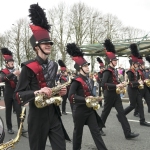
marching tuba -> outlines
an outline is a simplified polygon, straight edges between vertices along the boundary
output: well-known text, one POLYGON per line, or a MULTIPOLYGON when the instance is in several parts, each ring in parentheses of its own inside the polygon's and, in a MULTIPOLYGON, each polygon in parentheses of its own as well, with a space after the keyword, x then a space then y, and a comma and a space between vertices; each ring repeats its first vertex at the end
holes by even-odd
POLYGON ((5 143, 0 144, 0 150, 9 150, 10 148, 14 148, 14 146, 20 139, 22 132, 23 123, 25 118, 25 109, 27 108, 23 107, 22 110, 21 116, 20 117, 21 121, 20 122, 20 126, 16 137, 14 138, 16 139, 13 139, 5 143))
POLYGON ((60 86, 60 84, 55 87, 51 88, 52 92, 51 96, 49 99, 45 93, 37 93, 35 97, 35 101, 34 102, 37 108, 42 108, 47 106, 51 104, 54 104, 58 106, 60 105, 62 101, 62 97, 60 96, 56 96, 54 95, 59 94, 59 92, 61 89, 62 88, 67 86, 71 84, 71 78, 69 78, 69 81, 64 83, 65 84, 61 84, 60 86))

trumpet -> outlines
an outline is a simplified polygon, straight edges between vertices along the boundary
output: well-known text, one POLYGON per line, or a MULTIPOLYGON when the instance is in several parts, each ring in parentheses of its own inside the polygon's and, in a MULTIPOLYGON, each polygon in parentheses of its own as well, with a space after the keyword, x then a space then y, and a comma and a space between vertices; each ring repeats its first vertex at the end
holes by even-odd
POLYGON ((98 110, 100 108, 99 101, 99 100, 103 98, 101 97, 93 97, 89 96, 85 98, 86 104, 87 107, 92 108, 95 110, 98 110))
POLYGON ((62 101, 62 97, 60 96, 56 96, 54 95, 58 94, 61 89, 62 88, 67 86, 71 84, 71 78, 69 78, 69 81, 64 83, 64 84, 59 85, 50 89, 52 90, 51 98, 48 98, 46 94, 44 93, 37 93, 35 97, 35 101, 34 102, 37 108, 42 108, 47 106, 51 104, 54 104, 58 106, 60 105, 62 101))

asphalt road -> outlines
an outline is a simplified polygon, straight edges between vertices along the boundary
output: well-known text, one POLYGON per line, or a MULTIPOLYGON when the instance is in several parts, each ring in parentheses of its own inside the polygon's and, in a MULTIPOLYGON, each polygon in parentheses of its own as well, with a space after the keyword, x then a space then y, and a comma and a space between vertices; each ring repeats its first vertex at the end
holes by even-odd
MULTIPOLYGON (((140 136, 136 138, 131 140, 127 140, 125 139, 121 125, 118 121, 116 117, 116 110, 113 108, 107 120, 106 124, 106 128, 104 128, 104 133, 105 131, 106 135, 103 139, 108 149, 109 150, 150 150, 150 127, 144 127, 139 124, 139 118, 133 116, 133 112, 127 115, 127 117, 131 126, 132 131, 140 134, 140 136)), ((16 115, 12 114, 13 129, 15 132, 15 134, 11 135, 7 133, 5 121, 5 110, 4 105, 2 100, 0 100, 0 115, 4 121, 5 127, 5 136, 4 143, 8 142, 10 139, 14 139, 16 137, 17 131, 17 126, 16 115)), ((97 149, 87 126, 85 126, 82 141, 82 150, 97 150, 97 149)), ((69 101, 67 104, 67 109, 68 115, 63 115, 62 118, 65 127, 71 139, 72 139, 74 124, 73 126, 73 121, 69 104, 69 101)), ((20 141, 16 144, 15 145, 14 149, 17 150, 29 150, 28 138, 28 134, 23 135, 25 136, 21 136, 20 141)), ((146 120, 150 123, 150 115, 147 111, 147 105, 144 105, 145 115, 146 120)), ((72 150, 72 143, 70 142, 66 142, 66 149, 68 150, 72 150)), ((52 150, 51 146, 50 145, 49 140, 47 140, 46 150, 52 150)), ((27 117, 26 118, 24 122, 24 128, 27 129, 27 117)), ((123 103, 124 108, 129 105, 127 104, 129 103, 123 103)), ((101 114, 102 109, 99 109, 97 113, 101 114)), ((26 105, 27 112, 28 112, 28 105, 26 105)))

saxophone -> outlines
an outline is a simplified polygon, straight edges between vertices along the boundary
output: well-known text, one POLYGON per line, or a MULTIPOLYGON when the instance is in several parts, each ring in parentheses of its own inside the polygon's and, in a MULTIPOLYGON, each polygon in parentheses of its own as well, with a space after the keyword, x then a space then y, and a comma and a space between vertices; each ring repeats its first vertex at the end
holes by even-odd
POLYGON ((150 79, 145 79, 144 82, 148 88, 149 86, 150 88, 150 79))
POLYGON ((14 146, 20 139, 22 132, 23 123, 25 118, 25 109, 27 108, 23 107, 22 110, 21 116, 20 117, 21 121, 20 122, 20 126, 16 137, 14 138, 16 139, 13 139, 5 143, 0 144, 0 150, 7 150, 11 148, 14 148, 14 146))
POLYGON ((127 79, 127 83, 125 80, 125 82, 121 82, 123 83, 123 87, 117 87, 116 89, 116 93, 118 94, 122 94, 120 93, 125 94, 126 92, 126 87, 129 83, 129 79, 127 79))
POLYGON ((61 89, 62 88, 67 86, 71 84, 71 78, 69 78, 69 81, 64 83, 65 84, 58 85, 55 87, 51 88, 52 92, 51 96, 49 99, 45 93, 37 93, 35 97, 35 101, 34 102, 37 108, 42 108, 47 106, 51 104, 54 104, 58 106, 60 105, 62 101, 62 97, 60 96, 56 96, 54 95, 58 94, 61 89))
POLYGON ((99 101, 99 100, 103 98, 101 97, 91 97, 89 96, 85 98, 86 104, 87 107, 92 108, 95 110, 98 110, 100 108, 99 101))
MULTIPOLYGON (((144 85, 142 84, 141 84, 137 87, 140 89, 144 89, 144 85)), ((141 75, 139 80, 142 81, 141 77, 141 75)))

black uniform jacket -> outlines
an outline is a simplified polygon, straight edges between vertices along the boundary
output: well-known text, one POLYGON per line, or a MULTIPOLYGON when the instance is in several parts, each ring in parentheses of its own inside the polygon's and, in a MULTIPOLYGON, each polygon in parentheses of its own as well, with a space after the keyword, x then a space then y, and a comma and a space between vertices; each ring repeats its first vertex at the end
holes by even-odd
POLYGON ((12 73, 8 70, 10 69, 4 68, 6 69, 2 69, 0 73, 0 82, 5 82, 5 96, 10 97, 12 97, 13 94, 17 83, 18 82, 17 77, 18 76, 16 76, 12 73))
POLYGON ((42 124, 47 124, 48 127, 51 124, 49 123, 56 120, 52 119, 57 117, 60 119, 64 132, 66 139, 66 140, 70 140, 65 130, 60 117, 61 115, 60 111, 59 106, 52 104, 43 108, 37 108, 34 103, 35 98, 34 91, 39 90, 40 88, 40 81, 41 83, 43 79, 39 80, 38 81, 37 76, 45 70, 48 73, 44 76, 46 83, 42 83, 45 84, 51 88, 55 86, 55 79, 58 67, 57 63, 56 63, 52 61, 44 62, 41 58, 37 56, 36 59, 32 60, 29 61, 22 64, 22 70, 20 76, 15 92, 15 96, 19 104, 20 102, 22 106, 28 102, 29 102, 29 110, 28 123, 31 123, 32 125, 32 122, 39 124, 40 123, 39 127, 42 127, 42 124), (26 67, 33 62, 37 62, 38 64, 42 66, 43 69, 39 73, 35 74, 29 67, 26 67))
POLYGON ((94 108, 89 108, 86 106, 86 102, 85 100, 86 96, 90 96, 91 95, 92 97, 92 88, 91 86, 88 78, 80 74, 79 76, 75 77, 72 81, 69 92, 68 96, 68 100, 69 99, 72 104, 73 102, 73 115, 75 119, 76 117, 74 116, 79 116, 81 117, 76 119, 82 120, 83 117, 87 117, 88 115, 89 114, 94 111, 94 112, 96 116, 99 127, 104 127, 104 125, 100 117, 95 110, 92 109, 94 108), (80 82, 76 80, 78 79, 81 78, 84 82, 83 84, 80 82))
POLYGON ((129 79, 128 83, 129 81, 128 87, 130 87, 132 89, 138 89, 139 84, 138 80, 140 77, 138 71, 135 71, 134 69, 130 69, 126 72, 128 76, 128 81, 129 79))

